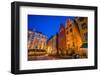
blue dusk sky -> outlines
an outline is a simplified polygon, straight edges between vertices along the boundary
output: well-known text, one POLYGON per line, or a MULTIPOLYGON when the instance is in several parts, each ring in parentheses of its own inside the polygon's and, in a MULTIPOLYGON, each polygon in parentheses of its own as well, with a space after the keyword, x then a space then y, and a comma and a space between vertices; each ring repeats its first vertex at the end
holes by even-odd
POLYGON ((44 15, 28 15, 28 31, 30 29, 34 31, 43 32, 41 33, 47 36, 47 38, 49 38, 54 35, 59 31, 60 25, 61 24, 63 24, 65 27, 66 21, 69 19, 67 18, 71 18, 73 20, 76 18, 73 16, 58 16, 44 15))

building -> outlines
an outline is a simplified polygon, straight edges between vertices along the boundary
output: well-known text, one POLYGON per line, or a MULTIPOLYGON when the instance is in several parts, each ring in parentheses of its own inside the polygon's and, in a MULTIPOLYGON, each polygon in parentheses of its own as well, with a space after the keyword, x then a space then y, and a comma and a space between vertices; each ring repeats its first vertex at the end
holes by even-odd
POLYGON ((87 53, 88 43, 88 17, 76 17, 75 21, 77 22, 80 32, 82 40, 82 44, 80 48, 80 54, 85 56, 86 57, 87 57, 87 53))
POLYGON ((34 32, 30 31, 28 31, 28 46, 27 44, 28 49, 31 49, 33 38, 34 32))
POLYGON ((48 38, 47 45, 47 51, 49 55, 52 55, 52 49, 53 51, 52 46, 52 38, 50 38, 49 40, 48 38))
POLYGON ((47 53, 47 42, 46 44, 47 40, 47 37, 40 32, 32 31, 28 31, 28 60, 31 60, 35 57, 33 56, 46 55, 47 53))
POLYGON ((58 49, 59 55, 64 55, 66 50, 66 41, 65 28, 63 24, 61 24, 60 27, 58 34, 58 49))
POLYGON ((66 28, 66 42, 67 54, 70 54, 71 55, 75 53, 78 53, 80 46, 81 48, 82 43, 82 39, 80 35, 79 29, 77 23, 69 18, 66 23, 65 30, 66 28))
POLYGON ((58 45, 58 38, 57 34, 53 36, 52 41, 52 46, 53 54, 56 55, 57 55, 58 45))
POLYGON ((78 17, 75 19, 78 24, 78 25, 82 39, 83 43, 87 43, 88 39, 88 18, 86 17, 78 17))
POLYGON ((28 31, 28 49, 41 49, 39 50, 43 49, 41 50, 46 50, 47 46, 46 44, 47 38, 47 37, 40 32, 38 32, 28 31))
POLYGON ((57 50, 58 42, 57 37, 58 39, 57 35, 57 34, 53 36, 47 41, 48 51, 49 55, 57 55, 57 50))

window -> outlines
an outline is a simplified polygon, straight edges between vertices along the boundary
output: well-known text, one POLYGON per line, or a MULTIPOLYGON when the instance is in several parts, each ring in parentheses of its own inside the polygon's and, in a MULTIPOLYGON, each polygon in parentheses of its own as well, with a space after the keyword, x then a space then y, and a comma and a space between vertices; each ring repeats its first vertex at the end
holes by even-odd
POLYGON ((34 39, 34 36, 32 36, 32 39, 34 39))
POLYGON ((88 38, 88 33, 87 32, 85 33, 84 34, 85 39, 87 42, 88 38))
POLYGON ((72 32, 72 28, 71 27, 70 32, 72 32))
POLYGON ((73 43, 73 48, 75 45, 73 41, 73 43))
POLYGON ((82 29, 86 29, 87 27, 86 23, 82 23, 84 24, 81 24, 82 29))
POLYGON ((70 28, 72 25, 73 24, 70 24, 70 28))
POLYGON ((66 31, 68 28, 67 26, 66 31))
POLYGON ((67 33, 68 35, 68 30, 67 33))

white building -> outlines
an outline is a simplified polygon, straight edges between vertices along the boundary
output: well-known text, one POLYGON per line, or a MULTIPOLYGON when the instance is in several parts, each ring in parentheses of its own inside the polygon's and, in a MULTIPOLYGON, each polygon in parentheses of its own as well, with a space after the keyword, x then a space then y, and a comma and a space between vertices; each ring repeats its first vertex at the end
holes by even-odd
POLYGON ((46 44, 47 40, 47 37, 40 32, 38 32, 28 31, 28 49, 38 49, 45 50, 47 47, 47 42, 46 44))

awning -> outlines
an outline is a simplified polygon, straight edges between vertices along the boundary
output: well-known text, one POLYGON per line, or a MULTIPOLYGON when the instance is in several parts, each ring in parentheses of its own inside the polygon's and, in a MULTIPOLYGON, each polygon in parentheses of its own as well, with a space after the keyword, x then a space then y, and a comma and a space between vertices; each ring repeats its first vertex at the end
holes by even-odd
POLYGON ((88 43, 83 43, 81 47, 82 48, 88 48, 88 43))

